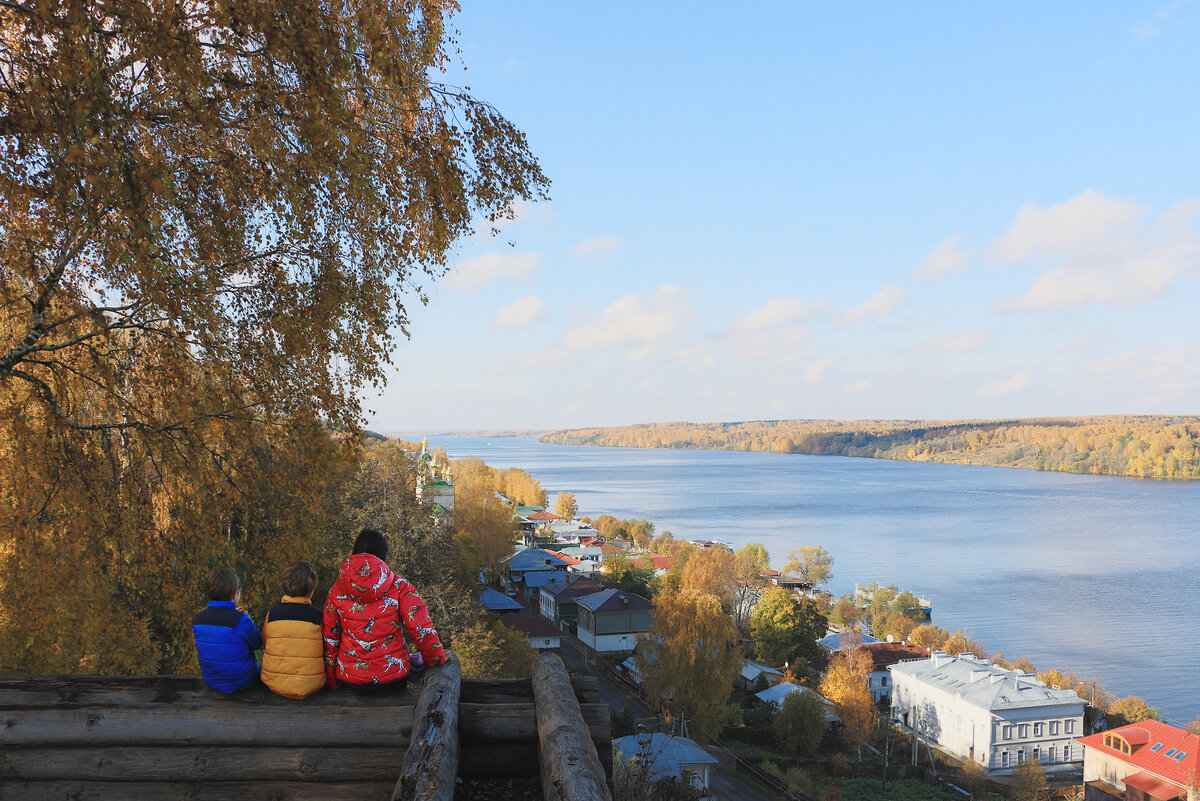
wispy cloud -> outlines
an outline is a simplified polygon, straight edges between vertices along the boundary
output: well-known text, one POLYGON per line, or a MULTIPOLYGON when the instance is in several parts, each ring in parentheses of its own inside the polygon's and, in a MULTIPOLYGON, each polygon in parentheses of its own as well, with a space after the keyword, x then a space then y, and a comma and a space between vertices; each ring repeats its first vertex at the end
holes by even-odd
POLYGON ((599 237, 581 241, 574 245, 570 251, 572 255, 591 258, 601 258, 608 257, 618 252, 624 244, 623 240, 617 237, 599 237))
POLYGON ((453 266, 442 280, 442 285, 451 288, 470 291, 475 290, 502 278, 512 279, 527 276, 535 270, 540 262, 537 253, 527 252, 508 254, 493 252, 464 260, 453 266))
POLYGON ((1143 304, 1161 295, 1177 279, 1200 268, 1200 236, 1191 224, 1200 214, 1200 200, 1189 200, 1175 206, 1154 220, 1148 207, 1106 196, 1089 189, 1074 198, 1046 208, 1028 204, 1019 209, 1016 222, 989 248, 993 260, 1005 264, 1034 264, 1052 267, 1033 281, 1022 295, 995 300, 991 306, 1000 311, 1050 309, 1104 305, 1125 307, 1143 304))
POLYGON ((538 296, 526 296, 517 299, 512 303, 501 308, 491 323, 491 327, 495 329, 515 329, 523 327, 546 317, 549 308, 538 296))
POLYGON ((959 355, 975 351, 981 348, 992 340, 991 334, 981 331, 967 331, 946 335, 931 336, 917 346, 921 349, 951 355, 959 355))
POLYGON ((735 319, 730 328, 742 331, 763 331, 807 320, 825 308, 825 304, 817 302, 807 302, 797 298, 778 296, 762 306, 735 319))
POLYGON ((987 383, 979 388, 979 394, 985 396, 1008 395, 1017 393, 1028 387, 1031 381, 1031 374, 1023 372, 1015 375, 1010 378, 987 383))
POLYGON ((1152 40, 1161 36, 1178 12, 1188 4, 1188 0, 1171 0, 1158 10, 1147 20, 1133 27, 1132 31, 1135 38, 1140 41, 1144 42, 1152 40))
POLYGON ((665 283, 650 294, 632 294, 621 297, 592 319, 581 322, 567 333, 566 346, 575 349, 611 348, 626 349, 627 360, 643 360, 654 349, 679 332, 688 319, 687 296, 683 290, 665 283))
POLYGON ((955 234, 942 242, 929 254, 917 272, 917 278, 924 280, 934 280, 959 271, 965 267, 969 252, 958 247, 963 238, 962 234, 955 234))
POLYGON ((844 324, 854 324, 870 320, 885 319, 894 315, 902 306, 909 302, 908 294, 895 285, 889 285, 872 297, 844 312, 841 319, 844 324))

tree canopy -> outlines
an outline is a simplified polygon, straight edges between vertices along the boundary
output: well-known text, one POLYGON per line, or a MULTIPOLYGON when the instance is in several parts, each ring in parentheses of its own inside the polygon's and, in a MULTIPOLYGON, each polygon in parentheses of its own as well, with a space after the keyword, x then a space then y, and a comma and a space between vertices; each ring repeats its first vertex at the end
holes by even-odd
POLYGON ((543 197, 548 183, 520 131, 488 103, 435 78, 452 64, 451 0, 357 0, 349 4, 299 6, 282 0, 184 5, 117 0, 100 4, 12 2, 0 5, 5 44, 0 53, 0 360, 0 384, 42 419, 83 430, 173 431, 205 416, 284 415, 306 409, 338 427, 358 427, 361 388, 380 385, 396 333, 406 331, 408 298, 426 299, 425 284, 445 272, 449 247, 482 217, 494 222, 509 214, 515 201, 543 197), (238 390, 195 393, 184 406, 149 403, 140 382, 124 381, 123 369, 140 360, 167 360, 166 383, 187 363, 238 390))
POLYGON ((815 587, 828 582, 832 577, 832 570, 833 558, 822 546, 801 546, 789 551, 782 572, 789 575, 793 575, 815 587))
POLYGON ((773 586, 765 589, 750 618, 750 626, 758 656, 765 661, 772 664, 794 661, 797 657, 813 661, 819 656, 819 647, 815 643, 827 631, 827 621, 820 613, 812 599, 806 597, 798 600, 788 590, 773 586))

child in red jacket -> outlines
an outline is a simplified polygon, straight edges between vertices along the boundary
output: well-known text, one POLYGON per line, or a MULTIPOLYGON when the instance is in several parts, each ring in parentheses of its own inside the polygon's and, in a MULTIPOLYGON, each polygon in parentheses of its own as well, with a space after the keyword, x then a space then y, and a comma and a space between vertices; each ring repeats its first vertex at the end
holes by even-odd
POLYGON ((430 620, 426 606, 410 583, 392 572, 385 563, 388 547, 385 537, 375 529, 364 529, 356 539, 352 555, 342 563, 336 580, 327 597, 323 619, 324 661, 328 688, 336 688, 342 684, 363 692, 400 690, 412 669, 404 634, 413 642, 427 666, 441 665, 446 658, 440 639, 430 620))

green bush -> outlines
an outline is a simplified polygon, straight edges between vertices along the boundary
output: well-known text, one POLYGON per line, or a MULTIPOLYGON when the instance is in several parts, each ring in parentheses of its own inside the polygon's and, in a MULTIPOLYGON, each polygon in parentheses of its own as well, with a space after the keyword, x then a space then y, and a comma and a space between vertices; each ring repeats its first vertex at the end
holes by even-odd
POLYGON ((728 704, 723 709, 720 716, 720 722, 723 727, 737 727, 743 725, 743 712, 740 706, 733 704, 728 704))

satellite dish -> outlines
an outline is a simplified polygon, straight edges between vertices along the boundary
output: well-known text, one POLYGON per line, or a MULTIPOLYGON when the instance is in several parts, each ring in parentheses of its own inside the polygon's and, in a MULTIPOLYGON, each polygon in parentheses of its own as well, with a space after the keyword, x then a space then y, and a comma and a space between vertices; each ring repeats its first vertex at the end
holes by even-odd
POLYGON ((894 641, 894 637, 892 634, 888 634, 886 639, 888 643, 893 643, 894 641))

